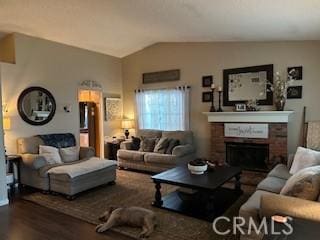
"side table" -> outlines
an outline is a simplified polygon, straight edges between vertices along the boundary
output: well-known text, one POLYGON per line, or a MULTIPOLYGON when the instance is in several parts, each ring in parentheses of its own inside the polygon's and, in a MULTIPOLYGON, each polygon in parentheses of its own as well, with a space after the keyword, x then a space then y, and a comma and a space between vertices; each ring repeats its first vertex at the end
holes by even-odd
POLYGON ((106 142, 105 145, 106 150, 107 148, 107 153, 105 153, 105 157, 111 160, 117 160, 117 152, 120 148, 120 145, 122 141, 116 141, 112 142, 106 142))
POLYGON ((6 158, 6 162, 8 165, 8 173, 12 173, 14 176, 14 182, 10 187, 10 192, 13 193, 14 193, 16 183, 18 186, 19 191, 20 189, 20 164, 22 160, 21 156, 17 155, 7 155, 6 158), (17 170, 16 174, 15 175, 14 167, 15 165, 17 170))

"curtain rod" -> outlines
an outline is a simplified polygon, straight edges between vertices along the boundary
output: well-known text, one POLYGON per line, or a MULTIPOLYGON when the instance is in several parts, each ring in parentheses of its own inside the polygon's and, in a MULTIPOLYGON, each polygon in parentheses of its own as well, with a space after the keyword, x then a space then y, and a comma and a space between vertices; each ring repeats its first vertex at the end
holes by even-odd
POLYGON ((140 91, 151 90, 164 90, 177 89, 182 88, 191 89, 191 86, 186 85, 184 86, 169 87, 153 88, 143 88, 135 89, 134 92, 140 91))

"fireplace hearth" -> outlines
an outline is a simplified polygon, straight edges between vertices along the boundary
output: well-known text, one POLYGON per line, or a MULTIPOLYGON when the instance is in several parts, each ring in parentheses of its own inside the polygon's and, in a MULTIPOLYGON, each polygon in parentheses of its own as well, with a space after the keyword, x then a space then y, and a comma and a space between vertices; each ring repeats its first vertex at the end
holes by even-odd
POLYGON ((267 165, 269 157, 269 144, 240 143, 226 143, 226 161, 229 165, 234 166, 238 166, 245 170, 251 171, 268 172, 268 167, 267 165))

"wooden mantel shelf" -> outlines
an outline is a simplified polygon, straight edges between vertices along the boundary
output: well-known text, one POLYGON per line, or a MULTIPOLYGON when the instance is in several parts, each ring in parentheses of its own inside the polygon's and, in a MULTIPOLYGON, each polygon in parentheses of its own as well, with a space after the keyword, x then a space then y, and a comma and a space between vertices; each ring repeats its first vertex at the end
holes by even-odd
POLYGON ((235 123, 240 122, 251 123, 249 122, 256 123, 288 123, 291 119, 291 118, 294 113, 294 111, 256 111, 254 112, 203 112, 203 114, 207 115, 208 119, 208 122, 227 122, 225 123, 231 122, 235 123))

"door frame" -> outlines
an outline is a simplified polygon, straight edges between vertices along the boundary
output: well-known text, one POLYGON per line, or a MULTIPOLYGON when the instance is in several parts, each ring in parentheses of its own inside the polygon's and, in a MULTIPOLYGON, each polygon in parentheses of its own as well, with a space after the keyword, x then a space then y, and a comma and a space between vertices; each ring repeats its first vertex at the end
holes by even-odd
MULTIPOLYGON (((95 102, 99 111, 99 119, 98 117, 99 122, 98 126, 99 136, 99 149, 100 149, 99 153, 96 153, 96 155, 102 158, 104 158, 104 121, 103 102, 103 93, 101 90, 95 89, 79 88, 78 91, 78 104, 79 120, 78 122, 80 123, 80 115, 79 102, 85 102, 83 101, 91 102, 95 102), (80 99, 80 95, 81 91, 87 91, 94 92, 98 94, 98 98, 95 101, 91 99, 84 100, 80 99)), ((80 132, 80 125, 79 126, 79 134, 80 132)))

